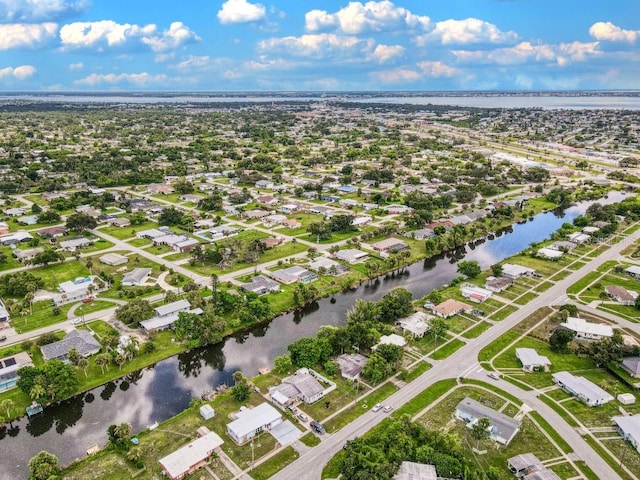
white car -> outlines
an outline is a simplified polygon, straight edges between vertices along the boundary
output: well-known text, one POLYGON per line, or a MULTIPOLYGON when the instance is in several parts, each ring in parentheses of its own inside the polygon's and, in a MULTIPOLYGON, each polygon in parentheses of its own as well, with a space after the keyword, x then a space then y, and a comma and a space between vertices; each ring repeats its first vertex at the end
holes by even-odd
POLYGON ((388 413, 392 410, 393 410, 393 407, 389 405, 385 406, 384 405, 383 412, 388 413))
POLYGON ((76 318, 72 320, 71 321, 72 325, 78 325, 82 323, 82 319, 80 318, 76 318))
POLYGON ((379 403, 372 408, 372 412, 376 412, 382 409, 383 408, 383 404, 379 403))
POLYGON ((499 374, 495 372, 492 372, 488 374, 489 377, 495 380, 499 380, 500 378, 499 374))

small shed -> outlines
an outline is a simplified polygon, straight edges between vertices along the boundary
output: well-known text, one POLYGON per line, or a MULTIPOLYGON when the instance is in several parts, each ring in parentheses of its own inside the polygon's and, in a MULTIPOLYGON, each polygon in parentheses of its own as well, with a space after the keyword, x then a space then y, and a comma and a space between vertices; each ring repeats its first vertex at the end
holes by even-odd
POLYGON ((213 408, 209 404, 205 404, 200 407, 199 411, 204 420, 208 420, 214 417, 215 416, 215 412, 213 408))
POLYGON ((622 393, 617 396, 617 400, 622 404, 625 405, 629 405, 634 404, 636 399, 634 395, 630 393, 622 393))

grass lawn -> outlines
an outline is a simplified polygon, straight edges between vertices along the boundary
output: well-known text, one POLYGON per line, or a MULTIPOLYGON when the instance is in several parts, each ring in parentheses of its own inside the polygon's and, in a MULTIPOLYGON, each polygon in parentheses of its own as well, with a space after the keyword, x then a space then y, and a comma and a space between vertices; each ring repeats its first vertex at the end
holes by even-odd
POLYGON ((448 326, 448 330, 454 333, 460 333, 469 328, 473 326, 476 323, 469 319, 459 315, 457 315, 446 320, 448 326))
POLYGON ((393 416, 398 417, 407 414, 413 416, 417 414, 436 400, 451 390, 456 384, 456 379, 447 379, 436 382, 429 388, 420 393, 396 411, 392 413, 393 416))
POLYGON ((145 247, 152 244, 152 240, 145 238, 136 238, 134 239, 129 241, 128 243, 135 247, 145 247))
POLYGON ((73 280, 79 277, 85 277, 89 275, 89 271, 85 265, 78 261, 69 261, 61 263, 51 264, 47 266, 38 267, 30 270, 30 273, 43 279, 44 283, 44 288, 51 290, 57 291, 58 285, 64 281, 73 280))
POLYGON ((24 266, 14 258, 12 254, 12 250, 7 247, 0 247, 0 253, 3 253, 5 255, 6 261, 0 264, 0 271, 12 269, 16 268, 24 266))
POLYGON ((550 278, 550 280, 555 281, 560 281, 562 280, 571 274, 571 272, 567 270, 566 270, 559 272, 550 278))
POLYGON ((507 305, 498 311, 490 315, 491 320, 499 321, 503 320, 516 311, 517 311, 517 307, 516 307, 512 305, 507 305))
POLYGON ((492 326, 489 322, 481 321, 480 323, 462 333, 462 337, 470 339, 476 338, 486 331, 486 330, 492 326))
POLYGON ((519 305, 525 305, 538 296, 535 292, 529 292, 519 297, 515 300, 515 303, 519 305))
POLYGON ((553 286, 554 284, 551 282, 546 281, 536 287, 535 290, 537 292, 544 292, 553 286))
POLYGON ((283 449, 283 450, 255 468, 250 473, 251 477, 257 480, 266 480, 285 467, 297 459, 300 455, 292 447, 288 446, 283 449))
POLYGON ((454 353, 460 348, 467 344, 458 339, 452 339, 451 341, 445 344, 434 352, 431 357, 436 360, 440 360, 446 358, 454 353))
POLYGON ((305 445, 309 447, 313 447, 321 443, 321 441, 319 437, 313 433, 311 431, 299 439, 305 445))
MULTIPOLYGON (((551 350, 548 343, 529 337, 524 337, 517 341, 515 345, 511 347, 494 359, 494 366, 498 368, 519 368, 520 364, 515 355, 515 348, 533 348, 541 355, 548 357, 552 364, 552 371, 571 371, 591 369, 595 366, 589 358, 581 358, 572 353, 562 354, 556 353, 551 350)), ((525 374, 525 378, 532 377, 536 377, 536 373, 525 374)))
POLYGON ((18 333, 23 333, 63 321, 67 320, 67 313, 73 304, 73 303, 60 306, 60 312, 58 315, 54 315, 52 306, 49 300, 42 301, 33 303, 32 309, 33 313, 25 317, 15 317, 12 323, 12 325, 18 333))
POLYGON ((332 433, 340 429, 371 409, 375 404, 379 403, 397 391, 397 387, 391 383, 386 383, 361 399, 353 406, 342 412, 326 422, 323 425, 328 433, 332 433))
POLYGON ((342 408, 352 402, 354 397, 352 393, 338 387, 315 403, 311 405, 306 405, 302 404, 297 407, 313 419, 321 422, 326 418, 342 408))
POLYGON ((118 227, 114 226, 108 227, 103 227, 98 230, 98 233, 102 232, 106 234, 114 237, 120 240, 123 240, 135 236, 137 232, 150 229, 158 229, 158 224, 154 222, 145 222, 139 225, 124 227, 118 227))
POLYGON ((422 361, 409 370, 407 374, 400 377, 404 381, 409 382, 414 380, 427 371, 431 368, 431 364, 422 361))
POLYGON ((118 305, 112 302, 101 300, 94 300, 93 302, 87 303, 82 303, 75 311, 76 317, 81 317, 90 313, 118 306, 118 305))
POLYGON ((512 331, 509 331, 485 347, 479 352, 478 359, 480 361, 490 361, 498 354, 510 344, 515 341, 519 338, 519 334, 512 331))

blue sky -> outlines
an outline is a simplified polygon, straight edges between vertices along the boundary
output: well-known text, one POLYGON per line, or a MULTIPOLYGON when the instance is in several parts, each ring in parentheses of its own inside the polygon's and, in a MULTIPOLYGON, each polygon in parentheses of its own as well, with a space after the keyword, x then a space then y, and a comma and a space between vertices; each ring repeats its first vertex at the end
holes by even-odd
POLYGON ((640 89, 640 0, 399 0, 363 1, 303 0, 0 0, 0 91, 103 91, 107 90, 164 91, 455 90, 521 90, 640 89))

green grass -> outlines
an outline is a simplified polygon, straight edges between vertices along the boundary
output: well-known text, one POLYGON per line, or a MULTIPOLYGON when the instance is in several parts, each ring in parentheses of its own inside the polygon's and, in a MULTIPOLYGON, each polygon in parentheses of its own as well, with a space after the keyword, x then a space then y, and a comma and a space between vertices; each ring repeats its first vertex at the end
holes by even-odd
POLYGON ((538 296, 535 292, 529 292, 519 297, 515 300, 515 303, 519 305, 525 305, 538 296))
MULTIPOLYGON (((520 368, 520 364, 515 355, 516 348, 534 348, 540 355, 547 356, 551 362, 553 371, 572 371, 590 369, 594 366, 592 361, 585 357, 579 357, 572 353, 563 354, 552 351, 548 343, 542 341, 531 337, 524 337, 519 340, 511 347, 494 359, 494 366, 498 368, 520 368)), ((537 373, 524 374, 524 378, 537 377, 537 373)))
POLYGON ((440 360, 446 358, 454 353, 459 349, 466 345, 464 342, 458 339, 453 339, 445 344, 433 353, 430 357, 436 360, 440 360))
POLYGON ((87 303, 82 303, 75 311, 76 317, 82 317, 83 315, 87 315, 94 312, 110 308, 117 307, 118 305, 112 302, 101 300, 94 300, 93 302, 87 303))
POLYGON ((414 380, 427 371, 431 368, 431 365, 428 363, 421 361, 421 362, 411 369, 410 369, 406 375, 401 378, 405 381, 410 382, 414 380))
POLYGON ((321 441, 319 437, 313 433, 311 432, 310 432, 300 438, 300 441, 305 445, 309 447, 313 447, 316 446, 321 443, 321 441))
POLYGON ((493 313, 490 317, 492 320, 499 321, 503 320, 516 311, 517 311, 517 307, 516 307, 512 305, 509 305, 504 307, 500 310, 495 313, 493 313))
POLYGON ((380 387, 367 395, 360 400, 353 406, 335 416, 323 424, 328 433, 332 433, 342 428, 353 421, 357 418, 371 409, 375 404, 379 403, 397 391, 397 387, 391 383, 385 383, 380 387))
POLYGON ((559 447, 564 453, 570 453, 574 450, 571 447, 557 432, 539 413, 535 411, 531 411, 529 414, 547 433, 556 443, 559 447))
POLYGON ((251 477, 257 480, 265 480, 269 478, 297 459, 299 455, 292 447, 288 446, 283 449, 283 450, 255 468, 250 473, 251 477))
POLYGON ((522 406, 522 401, 507 392, 504 391, 499 388, 496 383, 489 383, 479 380, 463 378, 462 383, 466 385, 476 385, 484 388, 489 390, 493 392, 499 396, 507 399, 517 406, 522 406))
POLYGON ((486 331, 486 330, 492 326, 489 322, 482 321, 470 329, 461 334, 465 338, 471 339, 476 338, 486 331))
POLYGON ((145 230, 158 228, 158 224, 154 222, 145 222, 139 225, 124 227, 103 227, 98 230, 98 233, 102 232, 118 239, 123 240, 128 238, 135 237, 136 233, 145 230))
POLYGON ((543 282, 542 284, 538 285, 535 289, 536 292, 544 292, 550 288, 553 287, 554 284, 551 282, 543 282))
POLYGON ((89 271, 85 265, 78 261, 69 261, 61 263, 53 264, 46 266, 35 268, 29 271, 34 275, 41 278, 44 282, 44 288, 51 290, 57 291, 58 285, 64 281, 73 280, 79 277, 85 277, 89 275, 89 271))
POLYGON ((446 379, 435 383, 412 399, 396 411, 392 413, 393 416, 398 417, 407 414, 413 417, 436 400, 456 386, 456 379, 446 379))
POLYGON ((594 449, 599 456, 605 460, 622 479, 627 480, 631 480, 631 477, 621 468, 619 460, 614 458, 606 452, 596 440, 588 435, 584 437, 586 442, 594 449))
POLYGON ((32 306, 33 313, 25 317, 15 317, 12 322, 12 325, 17 333, 23 333, 37 329, 67 320, 67 313, 73 304, 73 303, 60 306, 60 313, 54 316, 53 307, 50 301, 44 300, 45 301, 35 302, 32 306))
POLYGON ((512 331, 509 331, 485 347, 479 352, 478 359, 480 361, 490 361, 498 354, 510 344, 515 341, 519 338, 519 334, 512 331))

